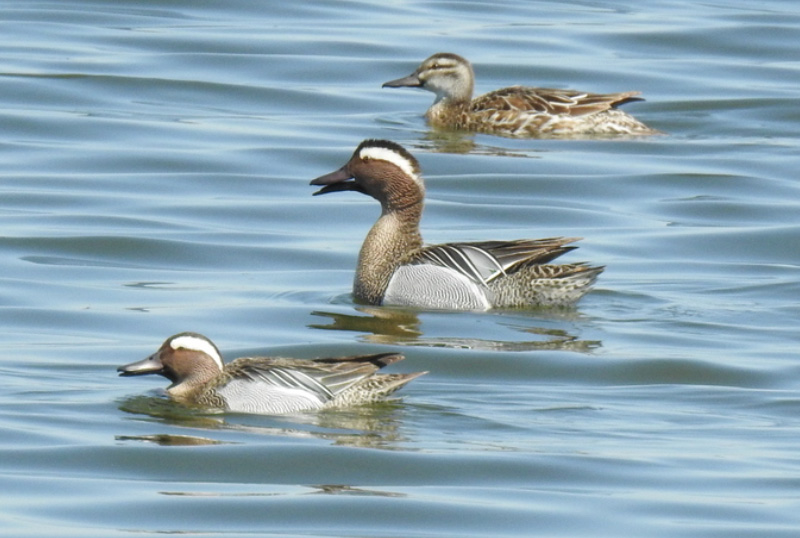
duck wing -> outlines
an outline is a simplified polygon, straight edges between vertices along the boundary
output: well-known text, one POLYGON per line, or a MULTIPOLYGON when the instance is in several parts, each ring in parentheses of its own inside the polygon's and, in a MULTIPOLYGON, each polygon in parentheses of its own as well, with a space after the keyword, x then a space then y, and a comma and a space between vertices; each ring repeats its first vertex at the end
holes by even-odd
POLYGON ((428 246, 418 253, 412 265, 430 264, 451 269, 473 281, 485 286, 495 278, 515 271, 522 267, 537 264, 544 264, 577 247, 564 245, 579 240, 579 238, 557 238, 532 240, 494 241, 455 243, 428 246))
POLYGON ((626 92, 607 94, 599 94, 583 92, 572 90, 513 86, 484 94, 475 98, 470 105, 470 111, 474 113, 494 113, 499 117, 509 113, 517 114, 525 112, 535 114, 580 116, 599 112, 611 109, 632 101, 644 100, 638 96, 640 92, 626 92))
POLYGON ((280 358, 242 358, 232 362, 230 366, 236 373, 237 379, 266 384, 277 389, 291 391, 301 391, 313 396, 324 402, 331 400, 335 395, 371 375, 384 366, 403 359, 403 356, 395 353, 378 354, 315 359, 311 360, 280 358))

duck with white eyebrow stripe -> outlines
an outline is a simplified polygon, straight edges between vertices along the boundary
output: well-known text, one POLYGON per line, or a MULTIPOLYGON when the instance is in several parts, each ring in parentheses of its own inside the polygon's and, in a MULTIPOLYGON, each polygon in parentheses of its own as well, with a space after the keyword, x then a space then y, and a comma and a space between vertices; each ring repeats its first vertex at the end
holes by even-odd
POLYGON ((220 353, 212 342, 206 338, 196 334, 190 333, 183 333, 168 340, 170 347, 175 351, 182 349, 191 350, 208 355, 216 363, 221 371, 224 367, 220 353))
POLYGON ((420 171, 416 162, 410 155, 405 155, 387 148, 378 146, 367 146, 362 148, 359 154, 360 158, 364 160, 373 159, 384 160, 393 164, 399 168, 410 178, 419 184, 424 190, 424 186, 419 175, 420 171))
POLYGON ((403 359, 402 355, 390 353, 309 360, 273 357, 253 357, 239 358, 224 366, 218 348, 206 337, 197 333, 186 332, 169 337, 157 352, 142 360, 117 368, 121 376, 160 374, 172 382, 166 392, 171 399, 184 404, 243 413, 280 414, 365 404, 383 399, 426 372, 403 374, 377 374, 379 369, 403 359))
POLYGON ((370 304, 401 305, 435 309, 476 310, 529 306, 561 306, 573 304, 588 291, 604 268, 578 263, 554 266, 548 262, 577 247, 565 246, 578 239, 561 237, 533 240, 491 241, 424 246, 419 230, 425 190, 417 160, 399 144, 385 140, 365 140, 357 148, 348 162, 338 170, 313 180, 312 185, 323 186, 314 195, 343 191, 355 191, 370 195, 381 203, 382 214, 367 235, 359 255, 353 288, 356 300, 370 304))

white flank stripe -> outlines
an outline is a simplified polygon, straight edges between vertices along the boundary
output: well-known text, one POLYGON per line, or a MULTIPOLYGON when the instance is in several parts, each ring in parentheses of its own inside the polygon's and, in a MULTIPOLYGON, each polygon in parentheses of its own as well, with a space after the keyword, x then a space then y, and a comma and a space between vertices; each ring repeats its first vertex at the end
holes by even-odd
POLYGON ((184 349, 201 352, 211 357, 219 367, 221 372, 223 369, 223 364, 222 360, 214 346, 208 340, 200 338, 194 336, 184 335, 170 341, 170 346, 173 350, 184 349))

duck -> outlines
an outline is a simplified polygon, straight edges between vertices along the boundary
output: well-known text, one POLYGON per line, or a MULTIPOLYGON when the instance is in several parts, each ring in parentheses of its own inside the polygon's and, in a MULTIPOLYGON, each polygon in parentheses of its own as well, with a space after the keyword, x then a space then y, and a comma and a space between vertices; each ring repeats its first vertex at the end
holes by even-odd
POLYGON ((423 208, 425 189, 418 161, 402 146, 392 141, 368 139, 360 143, 348 161, 340 169, 312 180, 310 184, 321 187, 314 195, 345 191, 359 192, 375 198, 381 205, 381 215, 368 233, 359 253, 352 293, 356 301, 373 305, 392 305, 434 309, 483 311, 495 308, 572 305, 588 291, 604 268, 580 263, 557 265, 549 262, 577 247, 567 245, 580 239, 560 237, 503 241, 460 242, 425 246, 419 228, 423 208))
POLYGON ((424 116, 433 127, 485 133, 510 137, 557 137, 635 135, 651 135, 660 133, 617 108, 626 103, 643 100, 636 91, 602 94, 565 89, 540 88, 517 85, 500 89, 472 98, 474 85, 474 71, 469 61, 455 53, 437 53, 424 60, 411 75, 384 83, 381 87, 418 87, 436 94, 435 100, 424 116))
POLYGON ((366 404, 382 400, 425 372, 406 374, 376 374, 379 369, 404 359, 402 354, 386 353, 315 359, 311 360, 279 357, 242 357, 225 364, 216 345, 207 337, 195 332, 183 332, 167 338, 159 349, 145 359, 122 366, 117 369, 121 377, 159 374, 173 383, 165 390, 172 401, 191 406, 233 412, 276 415, 366 404))

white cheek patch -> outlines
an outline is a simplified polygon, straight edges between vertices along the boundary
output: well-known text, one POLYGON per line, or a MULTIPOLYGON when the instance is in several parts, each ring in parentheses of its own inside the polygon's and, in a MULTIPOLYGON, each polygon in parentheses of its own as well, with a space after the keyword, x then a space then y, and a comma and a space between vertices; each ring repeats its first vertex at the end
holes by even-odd
POLYGON ((374 159, 386 161, 396 166, 417 183, 422 185, 422 182, 415 170, 415 166, 406 158, 400 154, 390 149, 382 147, 370 146, 361 149, 358 156, 362 159, 374 159))
POLYGON ((201 352, 211 357, 222 372, 223 368, 223 362, 216 348, 207 340, 189 335, 184 335, 170 341, 169 345, 173 350, 184 349, 201 352))

